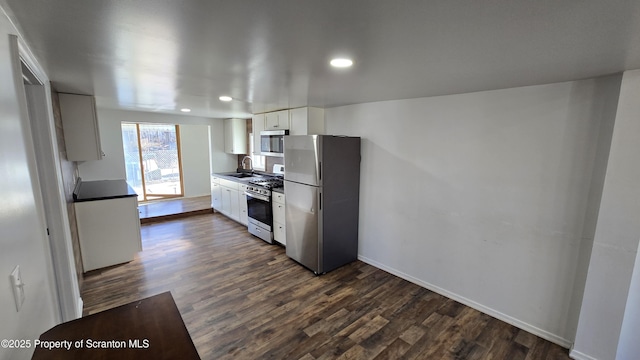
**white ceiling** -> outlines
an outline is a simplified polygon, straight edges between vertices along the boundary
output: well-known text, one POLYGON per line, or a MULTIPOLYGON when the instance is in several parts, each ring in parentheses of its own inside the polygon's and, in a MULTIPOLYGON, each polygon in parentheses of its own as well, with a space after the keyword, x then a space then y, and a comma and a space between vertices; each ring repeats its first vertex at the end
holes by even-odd
POLYGON ((59 91, 95 95, 100 107, 179 113, 181 107, 193 108, 192 115, 211 117, 247 117, 252 113, 306 105, 324 107, 374 101, 442 95, 580 79, 640 68, 640 1, 598 0, 339 0, 192 0, 170 1, 145 0, 0 0, 0 4, 18 27, 59 91), (337 55, 350 56, 356 64, 350 69, 337 70, 329 67, 328 60, 337 55), (218 97, 224 93, 237 99, 229 103, 219 102, 218 97))

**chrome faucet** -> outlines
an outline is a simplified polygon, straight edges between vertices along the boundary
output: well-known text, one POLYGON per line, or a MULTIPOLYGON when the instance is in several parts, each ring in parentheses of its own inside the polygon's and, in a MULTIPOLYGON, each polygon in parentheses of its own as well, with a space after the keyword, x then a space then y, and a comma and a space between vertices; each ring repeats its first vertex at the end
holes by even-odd
POLYGON ((245 160, 248 159, 249 161, 249 166, 250 166, 249 170, 253 171, 252 162, 252 158, 249 156, 244 156, 244 157, 241 162, 242 168, 245 169, 245 160))

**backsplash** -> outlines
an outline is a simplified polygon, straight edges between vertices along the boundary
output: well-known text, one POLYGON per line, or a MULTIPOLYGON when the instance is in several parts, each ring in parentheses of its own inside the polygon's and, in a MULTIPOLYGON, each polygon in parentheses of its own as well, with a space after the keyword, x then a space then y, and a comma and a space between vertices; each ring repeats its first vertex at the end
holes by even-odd
POLYGON ((277 164, 282 165, 284 164, 283 158, 281 157, 273 157, 267 156, 266 159, 266 171, 268 172, 272 172, 273 166, 277 164))
MULTIPOLYGON (((266 172, 271 172, 273 168, 273 165, 278 164, 282 165, 284 164, 283 159, 282 157, 275 157, 267 156, 265 157, 266 161, 266 167, 265 165, 266 172)), ((237 168, 242 168, 242 159, 248 155, 243 154, 237 156, 237 168)), ((245 163, 248 165, 248 162, 245 163)))

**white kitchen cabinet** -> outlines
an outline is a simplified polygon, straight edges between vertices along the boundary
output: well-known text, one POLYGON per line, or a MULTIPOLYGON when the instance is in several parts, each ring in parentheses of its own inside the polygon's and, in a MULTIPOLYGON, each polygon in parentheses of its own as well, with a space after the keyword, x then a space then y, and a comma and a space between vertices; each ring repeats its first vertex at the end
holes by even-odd
POLYGON ((220 183, 220 179, 216 177, 212 177, 211 184, 211 192, 212 208, 216 210, 217 211, 221 211, 222 207, 222 200, 221 196, 222 196, 220 183))
POLYGON ((244 225, 248 225, 248 212, 247 201, 245 193, 247 186, 246 184, 239 184, 238 194, 239 210, 240 208, 239 217, 239 222, 244 225))
POLYGON ((247 202, 245 192, 247 188, 247 184, 242 182, 234 181, 223 178, 222 177, 212 176, 212 207, 216 210, 228 217, 244 225, 248 225, 248 213, 247 202))
POLYGON ((284 224, 276 223, 274 221, 274 227, 273 232, 274 240, 275 240, 284 246, 286 246, 286 229, 284 224))
POLYGON ((131 261, 137 252, 142 251, 139 214, 137 196, 81 202, 74 203, 77 226, 84 272, 131 261))
POLYGON ((324 109, 312 107, 303 107, 303 108, 290 109, 290 122, 289 135, 309 135, 324 134, 325 130, 325 120, 324 109))
POLYGON ((231 201, 230 195, 227 188, 221 188, 221 204, 222 204, 221 208, 221 212, 230 217, 231 201))
POLYGON ((285 130, 289 129, 289 110, 282 110, 265 114, 265 130, 285 130))
POLYGON ((253 154, 257 155, 261 155, 261 141, 260 132, 265 129, 265 114, 257 114, 252 116, 252 122, 253 144, 253 154))
POLYGON ((238 222, 240 218, 240 209, 238 197, 238 191, 236 190, 234 191, 230 189, 226 189, 227 192, 230 193, 230 217, 238 222))
POLYGON ((220 211, 227 216, 233 220, 240 221, 240 204, 238 196, 239 192, 239 184, 236 182, 220 178, 219 180, 221 189, 221 207, 220 211))
POLYGON ((247 154, 247 144, 246 123, 246 119, 225 119, 224 125, 225 139, 225 152, 231 154, 247 154))
POLYGON ((281 193, 276 192, 272 192, 273 226, 274 239, 286 247, 286 237, 285 206, 285 195, 281 193))
POLYGON ((221 190, 222 195, 221 196, 222 207, 221 208, 221 212, 227 216, 235 220, 239 220, 239 213, 233 214, 232 205, 233 199, 235 198, 236 209, 238 208, 237 201, 237 195, 238 194, 232 194, 232 190, 223 187, 221 190), (236 196, 232 196, 232 195, 236 195, 236 196))
POLYGON ((274 201, 273 204, 273 220, 276 222, 281 223, 285 223, 285 204, 281 203, 278 203, 274 201))
POLYGON ((68 161, 78 161, 99 160, 104 156, 101 147, 99 127, 95 104, 95 100, 93 96, 62 93, 58 93, 59 99, 62 123, 65 142, 66 153, 68 161))
POLYGON ((227 188, 237 191, 239 186, 239 183, 235 181, 229 180, 222 178, 220 178, 219 181, 220 185, 227 188))

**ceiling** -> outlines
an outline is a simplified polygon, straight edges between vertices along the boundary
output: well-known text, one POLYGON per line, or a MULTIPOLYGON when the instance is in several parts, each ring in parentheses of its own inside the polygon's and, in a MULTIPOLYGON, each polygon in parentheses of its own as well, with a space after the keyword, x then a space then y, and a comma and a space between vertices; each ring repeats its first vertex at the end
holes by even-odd
POLYGON ((184 107, 193 109, 190 115, 219 118, 248 117, 253 113, 302 106, 332 107, 355 103, 443 95, 581 79, 640 68, 640 1, 598 0, 427 0, 192 0, 170 1, 142 0, 0 0, 0 5, 12 20, 45 69, 58 91, 95 95, 99 107, 177 113, 184 107), (332 69, 327 62, 336 55, 353 58, 354 66, 348 69, 332 69), (227 103, 217 100, 220 95, 230 95, 235 99, 227 103))

